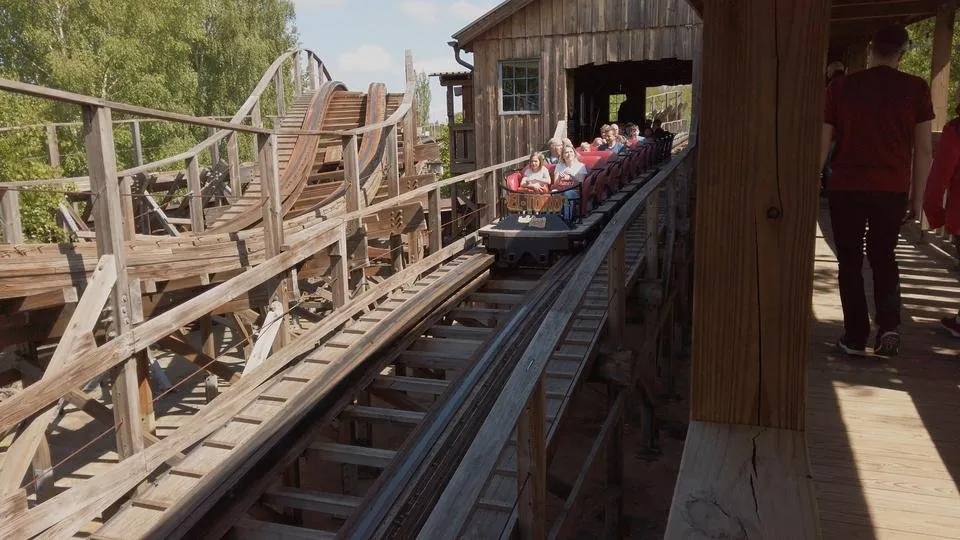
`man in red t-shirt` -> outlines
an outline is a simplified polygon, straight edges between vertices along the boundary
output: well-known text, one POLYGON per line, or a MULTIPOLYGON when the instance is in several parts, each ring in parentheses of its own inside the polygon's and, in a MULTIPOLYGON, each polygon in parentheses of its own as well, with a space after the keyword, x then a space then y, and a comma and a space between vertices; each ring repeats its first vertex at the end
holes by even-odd
POLYGON ((870 44, 867 69, 835 79, 827 89, 821 151, 822 163, 826 161, 831 141, 835 141, 827 193, 836 252, 839 265, 839 284, 845 331, 837 345, 848 354, 865 354, 865 345, 871 331, 862 270, 865 234, 867 255, 873 273, 877 336, 874 354, 894 357, 899 351, 900 298, 898 269, 894 251, 902 222, 920 214, 924 182, 931 164, 931 121, 934 117, 929 87, 923 79, 897 71, 899 63, 909 44, 908 34, 903 26, 890 26, 877 31, 870 44))

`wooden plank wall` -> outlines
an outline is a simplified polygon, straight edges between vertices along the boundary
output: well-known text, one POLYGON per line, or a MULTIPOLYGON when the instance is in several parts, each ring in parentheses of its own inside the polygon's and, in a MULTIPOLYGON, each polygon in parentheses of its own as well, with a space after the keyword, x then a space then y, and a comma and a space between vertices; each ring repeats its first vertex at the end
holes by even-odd
POLYGON ((590 2, 579 0, 541 0, 530 4, 469 44, 474 52, 474 83, 476 90, 476 140, 478 168, 518 157, 541 147, 552 134, 557 122, 568 117, 567 99, 568 83, 565 70, 589 64, 673 58, 692 61, 695 42, 700 40, 700 19, 684 0, 597 0, 590 2), (541 114, 500 115, 498 105, 498 62, 503 59, 541 58, 541 114))

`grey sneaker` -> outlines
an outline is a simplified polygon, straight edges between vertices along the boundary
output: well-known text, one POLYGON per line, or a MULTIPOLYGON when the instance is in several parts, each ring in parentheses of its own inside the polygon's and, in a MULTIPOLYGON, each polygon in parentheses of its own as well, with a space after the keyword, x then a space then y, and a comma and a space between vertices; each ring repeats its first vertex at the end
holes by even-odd
POLYGON ((900 336, 898 332, 888 331, 878 336, 876 345, 874 351, 874 355, 885 357, 893 357, 898 355, 900 346, 900 336))

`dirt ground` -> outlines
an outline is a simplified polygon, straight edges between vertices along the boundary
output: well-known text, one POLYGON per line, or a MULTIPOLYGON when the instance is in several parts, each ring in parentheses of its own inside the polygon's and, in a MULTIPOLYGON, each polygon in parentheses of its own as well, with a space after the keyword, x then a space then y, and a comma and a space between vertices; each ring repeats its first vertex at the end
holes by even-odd
MULTIPOLYGON (((621 526, 621 537, 640 540, 663 538, 689 419, 688 398, 689 393, 688 356, 683 349, 674 360, 674 392, 670 395, 666 378, 656 376, 656 366, 649 362, 643 365, 642 377, 654 395, 655 444, 644 444, 645 432, 639 398, 629 401, 624 420, 623 452, 624 456, 624 516, 621 526)), ((551 465, 550 494, 551 520, 564 505, 560 495, 573 484, 608 411, 606 384, 598 381, 585 384, 571 407, 572 416, 562 428, 558 447, 551 465)), ((586 483, 583 525, 574 538, 599 538, 603 529, 602 513, 606 459, 600 457, 586 483)), ((630 345, 635 351, 641 347, 637 337, 643 333, 638 325, 627 329, 626 336, 634 336, 630 345)))

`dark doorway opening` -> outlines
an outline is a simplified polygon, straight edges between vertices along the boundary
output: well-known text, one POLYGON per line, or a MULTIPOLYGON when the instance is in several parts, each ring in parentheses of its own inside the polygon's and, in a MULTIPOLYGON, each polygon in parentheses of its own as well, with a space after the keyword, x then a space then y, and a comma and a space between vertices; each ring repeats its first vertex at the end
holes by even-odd
MULTIPOLYGON (((692 60, 664 59, 665 60, 619 62, 600 65, 588 65, 568 70, 568 80, 572 86, 572 91, 568 91, 568 108, 573 114, 568 120, 568 133, 575 143, 599 137, 599 127, 611 121, 611 101, 617 104, 625 98, 632 106, 625 108, 634 111, 643 111, 645 106, 645 89, 649 87, 690 84, 692 80, 692 60)), ((643 113, 635 112, 618 121, 642 121, 643 113)))

